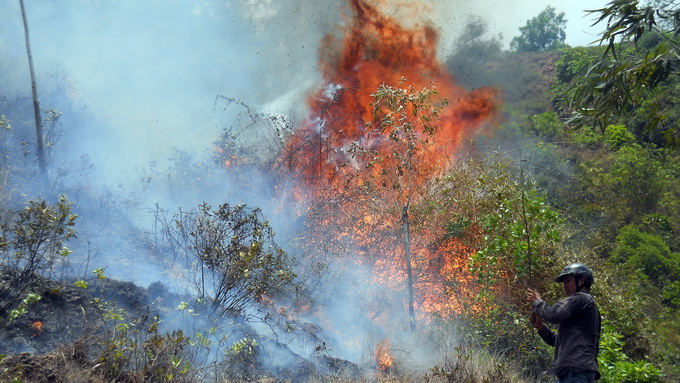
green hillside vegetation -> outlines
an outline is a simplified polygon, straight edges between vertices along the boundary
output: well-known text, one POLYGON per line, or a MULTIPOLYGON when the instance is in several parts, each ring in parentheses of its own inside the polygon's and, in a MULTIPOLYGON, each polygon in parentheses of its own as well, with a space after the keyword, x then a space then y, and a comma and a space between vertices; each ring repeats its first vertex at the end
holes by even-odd
MULTIPOLYGON (((673 70, 651 90, 635 92, 625 105, 615 112, 588 125, 583 118, 574 124, 575 98, 582 97, 583 87, 593 83, 591 68, 601 65, 607 46, 563 48, 541 52, 515 53, 500 50, 500 41, 484 39, 484 29, 473 23, 467 30, 473 38, 461 45, 446 63, 453 73, 462 73, 461 81, 470 88, 500 84, 504 97, 503 119, 492 133, 478 138, 477 145, 495 147, 495 152, 505 153, 515 168, 521 168, 526 185, 541 196, 560 218, 560 246, 537 262, 531 284, 554 293, 553 300, 560 296, 550 284, 550 275, 555 275, 561 265, 574 261, 585 262, 596 270, 595 294, 606 321, 604 341, 606 352, 600 354, 604 382, 633 382, 672 381, 680 372, 677 368, 680 345, 678 311, 678 266, 680 261, 679 230, 680 173, 676 136, 678 78, 673 70), (540 269, 552 267, 552 274, 540 269)), ((488 330, 488 340, 500 355, 508 355, 513 350, 541 349, 541 345, 529 345, 513 332, 513 321, 522 316, 519 311, 516 318, 503 311, 489 323, 477 323, 488 330), (521 340, 497 346, 498 339, 521 340)), ((637 41, 613 45, 621 57, 650 57, 668 41, 650 32, 637 41)), ((519 363, 529 369, 533 364, 528 351, 519 363)))

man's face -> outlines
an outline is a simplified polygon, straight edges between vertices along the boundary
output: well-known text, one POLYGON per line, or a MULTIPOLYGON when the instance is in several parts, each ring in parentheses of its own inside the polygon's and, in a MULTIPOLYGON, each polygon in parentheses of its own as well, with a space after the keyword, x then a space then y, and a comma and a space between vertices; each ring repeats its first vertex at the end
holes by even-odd
POLYGON ((576 280, 574 276, 572 275, 567 275, 563 280, 564 288, 566 295, 569 296, 573 295, 576 291, 576 280))

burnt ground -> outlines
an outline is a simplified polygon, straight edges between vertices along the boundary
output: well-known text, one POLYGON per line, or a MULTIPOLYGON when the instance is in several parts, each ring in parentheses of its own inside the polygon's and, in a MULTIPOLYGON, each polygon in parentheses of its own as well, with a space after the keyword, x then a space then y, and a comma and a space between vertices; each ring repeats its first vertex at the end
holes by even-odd
MULTIPOLYGON (((107 333, 107 324, 103 317, 103 312, 113 302, 129 317, 141 317, 141 313, 148 312, 149 291, 138 287, 131 283, 108 280, 96 280, 88 281, 88 287, 84 288, 73 285, 73 281, 64 281, 60 282, 35 276, 33 286, 27 293, 34 293, 42 296, 39 301, 30 305, 26 313, 8 323, 9 312, 0 312, 0 356, 0 381, 10 381, 16 377, 28 382, 78 381, 76 375, 80 374, 84 381, 95 381, 91 375, 81 373, 92 367, 92 362, 88 342, 95 343, 97 337, 107 333)), ((0 276, 0 282, 7 282, 7 273, 0 276)))
MULTIPOLYGON (((193 346, 187 346, 189 337, 182 337, 176 313, 180 302, 192 299, 168 292, 166 287, 157 282, 144 289, 132 283, 106 279, 90 279, 86 288, 76 286, 73 281, 57 281, 36 277, 30 292, 40 295, 42 299, 29 306, 27 312, 8 323, 9 312, 0 312, 0 373, 0 383, 17 381, 26 382, 77 382, 204 381, 206 368, 198 368, 203 361, 191 352, 193 346), (154 377, 157 372, 150 369, 152 364, 169 365, 168 348, 175 355, 182 355, 183 360, 191 360, 192 372, 171 379, 154 377), (129 357, 119 371, 112 371, 113 351, 137 348, 136 358, 129 357), (113 335, 121 322, 136 328, 138 340, 123 343, 113 335), (144 356, 152 351, 148 345, 156 345, 158 355, 144 356), (162 328, 157 328, 158 323, 163 323, 162 328)), ((220 369, 220 381, 259 382, 303 382, 322 375, 339 377, 357 378, 362 375, 361 369, 353 363, 320 353, 314 361, 302 358, 274 339, 258 339, 258 350, 275 350, 286 355, 287 364, 267 367, 256 354, 244 357, 237 355, 217 361, 210 369, 220 369)), ((323 331, 315 325, 297 322, 296 327, 302 336, 323 342, 317 335, 323 331)), ((0 283, 7 281, 0 274, 0 283)))

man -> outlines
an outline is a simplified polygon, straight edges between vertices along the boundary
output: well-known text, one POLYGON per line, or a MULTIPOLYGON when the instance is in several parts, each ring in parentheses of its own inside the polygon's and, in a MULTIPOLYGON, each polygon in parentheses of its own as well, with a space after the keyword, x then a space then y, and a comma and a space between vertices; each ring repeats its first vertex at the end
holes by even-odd
POLYGON ((545 342, 555 348, 553 365, 546 373, 558 376, 558 383, 590 383, 599 378, 597 358, 601 325, 601 318, 596 304, 590 293, 590 287, 594 281, 592 271, 583 264, 576 263, 566 266, 554 282, 563 283, 567 297, 550 306, 541 299, 541 295, 533 289, 528 289, 527 299, 533 305, 533 312, 531 318, 531 323, 545 342), (543 320, 560 325, 557 334, 543 324, 543 320))

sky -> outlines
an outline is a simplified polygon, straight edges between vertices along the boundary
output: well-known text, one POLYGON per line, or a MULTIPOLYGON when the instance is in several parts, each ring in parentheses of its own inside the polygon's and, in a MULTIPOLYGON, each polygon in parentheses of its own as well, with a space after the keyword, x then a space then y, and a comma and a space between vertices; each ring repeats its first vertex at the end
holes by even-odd
POLYGON ((602 8, 611 0, 585 0, 551 1, 540 0, 530 1, 512 1, 493 0, 488 2, 484 13, 490 21, 491 26, 503 33, 508 42, 519 33, 519 28, 525 25, 528 19, 536 16, 548 6, 554 7, 557 14, 564 12, 567 21, 566 30, 566 43, 572 46, 584 46, 590 44, 604 28, 599 26, 592 27, 594 15, 589 15, 583 11, 602 8))
MULTIPOLYGON (((76 0, 26 0, 36 70, 40 73, 39 82, 43 107, 66 108, 65 100, 49 99, 48 90, 56 81, 68 87, 69 103, 88 113, 86 119, 67 114, 63 115, 64 137, 69 143, 69 155, 88 154, 107 182, 118 183, 130 176, 131 170, 167 160, 175 148, 197 153, 208 149, 230 117, 218 111, 216 96, 231 97, 267 111, 300 117, 304 115, 305 94, 321 83, 316 69, 318 44, 325 34, 341 23, 342 0, 76 0)), ((582 10, 606 4, 605 0, 529 1, 489 0, 482 5, 472 0, 424 0, 415 19, 432 20, 442 31, 441 44, 443 52, 460 37, 455 33, 474 15, 481 16, 490 26, 491 34, 502 36, 507 45, 526 21, 550 5, 567 16, 567 44, 574 46, 587 44, 594 40, 599 28, 589 28, 591 22, 582 10)), ((17 71, 24 71, 26 94, 30 92, 19 0, 0 2, 0 47, 8 60, 14 58, 17 71)))

